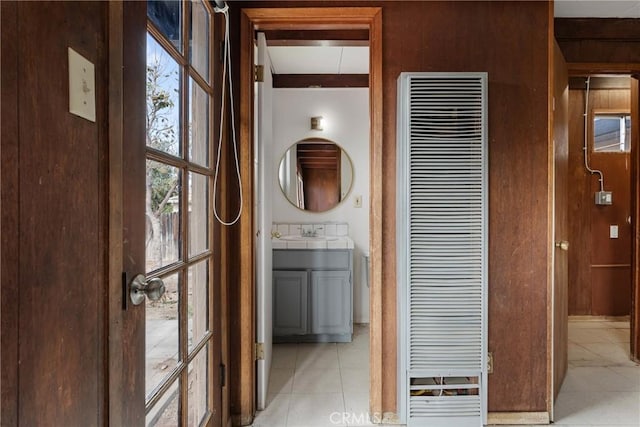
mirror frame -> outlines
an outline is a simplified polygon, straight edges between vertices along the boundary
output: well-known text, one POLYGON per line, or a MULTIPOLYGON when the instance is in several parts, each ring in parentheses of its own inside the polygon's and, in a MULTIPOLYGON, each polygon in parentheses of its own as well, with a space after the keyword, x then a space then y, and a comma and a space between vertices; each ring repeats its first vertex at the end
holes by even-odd
MULTIPOLYGON (((349 196, 354 186, 355 170, 353 161, 345 149, 339 144, 332 140, 319 137, 311 137, 299 140, 288 147, 282 155, 278 164, 277 175, 277 181, 283 196, 294 207, 302 211, 310 213, 324 213, 332 210, 341 205, 349 196), (338 170, 337 184, 339 184, 338 200, 328 208, 316 210, 297 205, 295 200, 290 197, 291 188, 286 189, 282 179, 281 172, 287 159, 287 156, 291 149, 301 144, 318 145, 334 145, 341 153, 339 165, 347 158, 351 173, 351 177, 346 191, 342 188, 341 175, 341 171, 338 170)), ((297 193, 296 199, 300 198, 304 199, 304 182, 297 173, 298 169, 296 163, 296 175, 298 179, 298 184, 295 189, 297 193)), ((296 155, 296 162, 298 160, 296 155)))

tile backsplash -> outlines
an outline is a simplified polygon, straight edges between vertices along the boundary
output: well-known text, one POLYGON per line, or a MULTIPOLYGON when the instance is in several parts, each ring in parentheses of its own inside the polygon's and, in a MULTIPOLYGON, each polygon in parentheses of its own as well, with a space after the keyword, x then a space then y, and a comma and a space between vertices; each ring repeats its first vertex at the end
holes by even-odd
POLYGON ((281 236, 311 234, 315 232, 315 235, 320 236, 348 236, 349 232, 349 224, 345 222, 310 223, 288 223, 274 222, 272 226, 272 232, 278 232, 281 236))

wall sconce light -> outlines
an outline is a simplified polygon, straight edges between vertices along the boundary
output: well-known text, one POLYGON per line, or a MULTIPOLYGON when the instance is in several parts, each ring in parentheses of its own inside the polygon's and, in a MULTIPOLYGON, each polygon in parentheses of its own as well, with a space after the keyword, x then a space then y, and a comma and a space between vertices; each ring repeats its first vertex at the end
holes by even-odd
POLYGON ((322 115, 317 117, 311 117, 311 130, 323 131, 323 119, 322 115))

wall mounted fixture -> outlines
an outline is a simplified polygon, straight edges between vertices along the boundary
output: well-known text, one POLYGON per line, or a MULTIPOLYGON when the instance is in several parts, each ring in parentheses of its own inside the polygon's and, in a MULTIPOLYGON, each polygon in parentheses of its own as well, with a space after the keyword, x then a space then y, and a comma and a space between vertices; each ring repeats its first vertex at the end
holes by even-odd
POLYGON ((323 129, 323 119, 322 115, 317 117, 311 117, 311 126, 310 124, 311 130, 315 130, 322 131, 323 129))

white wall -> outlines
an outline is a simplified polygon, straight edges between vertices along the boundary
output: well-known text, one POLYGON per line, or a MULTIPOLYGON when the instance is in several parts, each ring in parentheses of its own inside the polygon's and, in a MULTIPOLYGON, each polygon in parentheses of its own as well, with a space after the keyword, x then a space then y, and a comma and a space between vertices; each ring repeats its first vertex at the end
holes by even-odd
POLYGON ((354 323, 369 323, 369 290, 364 281, 363 270, 361 266, 361 255, 369 252, 369 136, 370 132, 368 88, 351 88, 329 89, 320 88, 300 89, 286 89, 282 88, 273 90, 273 176, 277 177, 278 166, 283 155, 290 146, 304 138, 319 137, 331 140, 339 145, 351 158, 354 168, 354 180, 352 188, 344 201, 335 208, 324 213, 317 213, 302 211, 289 203, 285 198, 276 179, 273 180, 273 222, 320 222, 341 221, 349 223, 349 235, 355 242, 354 257, 354 323), (322 116, 324 120, 324 131, 310 131, 310 117, 322 116), (362 208, 354 208, 354 196, 362 196, 362 208))

